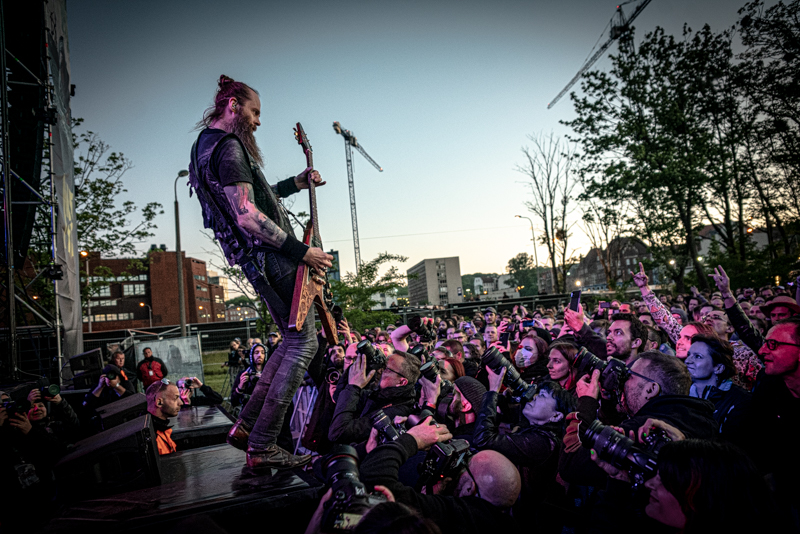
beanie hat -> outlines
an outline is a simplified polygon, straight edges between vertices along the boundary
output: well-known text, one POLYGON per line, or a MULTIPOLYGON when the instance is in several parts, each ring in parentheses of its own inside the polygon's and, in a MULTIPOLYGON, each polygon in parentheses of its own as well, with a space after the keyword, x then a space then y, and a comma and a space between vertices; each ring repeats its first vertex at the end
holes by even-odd
POLYGON ((473 410, 477 412, 481 407, 484 395, 487 391, 486 387, 479 381, 473 377, 463 376, 456 379, 454 383, 460 391, 463 397, 473 406, 473 410))
POLYGON ((682 325, 687 325, 689 321, 686 312, 681 309, 681 308, 674 307, 670 309, 672 314, 676 314, 680 316, 682 320, 682 325))

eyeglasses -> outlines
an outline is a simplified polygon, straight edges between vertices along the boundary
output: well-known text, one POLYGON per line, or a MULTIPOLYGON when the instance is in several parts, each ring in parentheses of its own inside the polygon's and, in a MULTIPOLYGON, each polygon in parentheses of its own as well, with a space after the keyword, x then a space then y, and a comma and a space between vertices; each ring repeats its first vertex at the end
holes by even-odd
POLYGON ((385 369, 394 373, 401 377, 406 379, 407 381, 409 380, 406 376, 399 372, 387 366, 385 369))
POLYGON ((723 315, 719 315, 707 314, 703 316, 702 315, 701 321, 705 321, 705 320, 710 318, 711 319, 723 321, 727 321, 727 317, 723 315))
POLYGON ((472 479, 475 486, 476 491, 476 495, 478 498, 482 498, 480 492, 477 482, 477 481, 474 476, 471 472, 468 463, 466 466, 466 470, 469 475, 472 479))
POLYGON ((791 346, 800 347, 800 344, 790 343, 786 342, 782 342, 772 339, 766 339, 764 343, 768 349, 772 351, 776 350, 779 345, 787 345, 791 346))

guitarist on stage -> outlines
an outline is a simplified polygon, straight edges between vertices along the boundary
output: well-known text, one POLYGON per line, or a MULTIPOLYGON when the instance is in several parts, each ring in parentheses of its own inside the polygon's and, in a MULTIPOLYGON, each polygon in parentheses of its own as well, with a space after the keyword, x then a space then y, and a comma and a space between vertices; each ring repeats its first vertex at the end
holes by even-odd
POLYGON ((314 327, 313 312, 300 331, 288 327, 296 274, 299 261, 324 273, 332 264, 332 257, 319 248, 309 247, 295 237, 287 215, 278 199, 308 188, 309 174, 317 186, 325 185, 317 171, 307 168, 297 176, 270 186, 261 171, 262 154, 255 141, 254 132, 260 124, 260 99, 256 91, 244 84, 222 75, 213 106, 208 108, 197 127, 202 129, 192 149, 190 171, 190 184, 201 203, 205 227, 212 229, 229 263, 239 265, 256 291, 265 302, 284 340, 268 360, 252 396, 228 436, 228 443, 247 452, 247 465, 253 468, 265 467, 280 468, 300 466, 309 462, 310 455, 297 456, 279 447, 276 441, 291 401, 318 346, 314 327))

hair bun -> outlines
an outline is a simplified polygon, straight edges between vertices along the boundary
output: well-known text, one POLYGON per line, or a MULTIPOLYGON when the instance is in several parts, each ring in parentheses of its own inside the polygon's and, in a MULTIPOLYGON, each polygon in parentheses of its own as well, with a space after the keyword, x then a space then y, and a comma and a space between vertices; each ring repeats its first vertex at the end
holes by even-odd
POLYGON ((233 83, 234 81, 233 79, 223 74, 223 75, 220 76, 219 81, 218 83, 219 87, 223 87, 225 85, 229 83, 233 83))

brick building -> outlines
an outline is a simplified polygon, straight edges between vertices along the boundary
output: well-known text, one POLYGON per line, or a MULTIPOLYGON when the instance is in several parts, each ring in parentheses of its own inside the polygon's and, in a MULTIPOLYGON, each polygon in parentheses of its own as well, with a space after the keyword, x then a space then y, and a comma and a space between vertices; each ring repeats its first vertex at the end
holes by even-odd
MULTIPOLYGON (((176 253, 154 248, 148 252, 147 258, 101 258, 97 252, 81 258, 81 271, 85 274, 87 260, 90 273, 95 273, 97 267, 104 267, 111 273, 103 276, 92 276, 92 283, 102 283, 83 307, 84 332, 123 329, 147 329, 152 323, 152 327, 179 325, 180 321, 176 253)), ((187 323, 225 322, 225 309, 223 288, 219 285, 210 283, 205 262, 194 258, 187 258, 182 252, 187 323)))

